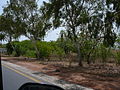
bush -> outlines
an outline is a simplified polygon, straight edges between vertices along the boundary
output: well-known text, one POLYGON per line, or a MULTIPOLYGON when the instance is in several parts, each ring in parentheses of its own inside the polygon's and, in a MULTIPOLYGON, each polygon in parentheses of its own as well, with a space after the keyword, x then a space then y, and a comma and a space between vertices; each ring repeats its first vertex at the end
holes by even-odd
POLYGON ((67 54, 65 49, 63 45, 62 47, 63 43, 62 45, 61 43, 57 41, 58 42, 50 42, 50 44, 52 47, 51 51, 52 50, 51 54, 58 56, 59 59, 62 60, 62 57, 66 54, 67 54))
POLYGON ((53 47, 47 42, 37 42, 37 46, 39 50, 40 54, 40 58, 48 58, 51 54, 53 50, 53 47))
POLYGON ((109 56, 110 58, 111 53, 111 49, 110 48, 106 48, 105 46, 101 44, 99 48, 98 46, 98 54, 100 58, 101 58, 103 63, 105 63, 107 60, 109 56))
MULTIPOLYGON (((8 49, 10 49, 9 53, 13 55, 18 57, 19 56, 24 56, 29 57, 33 58, 31 57, 35 58, 37 55, 33 45, 30 40, 26 40, 24 41, 18 42, 20 41, 14 41, 10 43, 13 45, 8 44, 6 45, 8 49), (12 50, 13 48, 13 52, 12 50)), ((44 59, 45 58, 49 58, 49 56, 54 54, 55 55, 59 55, 57 56, 61 59, 64 54, 65 54, 63 49, 61 47, 60 48, 56 42, 48 42, 40 41, 42 42, 38 41, 37 42, 37 46, 38 50, 40 53, 40 58, 44 59)))
POLYGON ((21 55, 23 55, 23 56, 27 54, 29 52, 27 51, 32 51, 33 53, 34 49, 34 48, 31 42, 32 41, 27 40, 23 40, 25 41, 20 42, 20 44, 21 48, 20 46, 21 51, 21 55))
POLYGON ((27 52, 26 50, 26 54, 24 56, 32 58, 35 58, 36 56, 35 51, 28 50, 27 52))
POLYGON ((56 53, 58 56, 61 61, 62 59, 62 58, 65 54, 63 49, 58 47, 56 49, 56 53))
POLYGON ((115 58, 116 64, 119 64, 120 66, 120 51, 118 52, 117 52, 114 54, 115 58))
POLYGON ((9 48, 10 50, 12 46, 13 50, 12 53, 9 54, 11 54, 17 57, 22 56, 24 56, 33 57, 31 56, 35 57, 35 54, 33 53, 34 51, 33 44, 32 46, 31 41, 27 40, 20 42, 19 41, 15 41, 11 42, 11 46, 10 47, 9 42, 6 46, 7 47, 9 51, 10 52, 9 48), (32 55, 32 54, 33 54, 34 55, 32 55), (8 46, 9 46, 9 47, 8 47, 8 46))
POLYGON ((20 46, 21 48, 20 42, 19 41, 15 41, 13 42, 12 43, 13 48, 14 52, 13 54, 15 57, 19 57, 20 56, 22 52, 20 46))
POLYGON ((25 40, 20 42, 23 49, 24 47, 24 50, 34 50, 34 47, 30 40, 25 40))
POLYGON ((64 53, 65 51, 65 54, 67 54, 71 52, 76 52, 76 50, 73 43, 69 40, 66 40, 62 39, 64 40, 58 39, 56 43, 56 44, 60 49, 61 47, 64 53))

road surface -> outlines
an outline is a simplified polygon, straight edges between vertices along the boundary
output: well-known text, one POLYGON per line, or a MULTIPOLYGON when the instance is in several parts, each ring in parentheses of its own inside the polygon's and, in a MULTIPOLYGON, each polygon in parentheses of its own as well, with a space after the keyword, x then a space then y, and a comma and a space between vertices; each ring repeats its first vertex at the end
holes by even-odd
POLYGON ((35 81, 31 79, 23 74, 18 72, 16 72, 13 70, 7 67, 3 66, 2 65, 2 70, 3 74, 2 72, 3 76, 3 90, 18 90, 19 87, 25 83, 30 82, 35 82, 35 81))

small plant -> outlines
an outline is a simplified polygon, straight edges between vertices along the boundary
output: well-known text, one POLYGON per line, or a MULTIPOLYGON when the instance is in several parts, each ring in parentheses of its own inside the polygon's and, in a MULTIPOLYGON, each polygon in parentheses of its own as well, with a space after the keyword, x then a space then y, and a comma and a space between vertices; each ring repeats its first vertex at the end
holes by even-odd
POLYGON ((103 63, 106 63, 108 58, 110 57, 111 51, 110 53, 110 48, 108 48, 103 45, 101 45, 99 49, 99 55, 102 60, 103 63))
POLYGON ((56 53, 58 56, 60 61, 61 61, 64 55, 65 54, 63 49, 59 48, 56 49, 56 53))
POLYGON ((120 52, 116 52, 115 55, 116 64, 120 65, 120 52))

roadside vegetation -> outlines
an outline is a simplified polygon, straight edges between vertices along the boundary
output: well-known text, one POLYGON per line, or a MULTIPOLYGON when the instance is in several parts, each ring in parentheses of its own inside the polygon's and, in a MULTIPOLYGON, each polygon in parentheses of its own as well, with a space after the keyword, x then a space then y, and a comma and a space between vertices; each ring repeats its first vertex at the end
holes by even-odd
POLYGON ((0 28, 1 32, 0 35, 0 39, 8 41, 6 45, 8 55, 19 56, 23 56, 36 58, 39 60, 44 60, 46 57, 49 61, 51 56, 56 56, 60 59, 58 60, 63 60, 63 58, 70 55, 75 54, 74 60, 69 60, 70 64, 73 61, 77 61, 79 66, 83 66, 83 62, 87 62, 87 64, 95 63, 98 59, 105 64, 109 58, 114 57, 116 61, 114 61, 118 64, 120 63, 119 58, 119 39, 119 26, 120 22, 119 21, 120 19, 119 14, 120 16, 119 9, 119 2, 110 0, 105 0, 95 1, 97 0, 89 1, 82 0, 80 1, 78 0, 74 1, 70 0, 66 1, 62 0, 61 1, 57 0, 51 0, 48 2, 44 1, 42 6, 38 8, 38 3, 35 1, 19 1, 19 0, 15 2, 7 2, 6 6, 3 8, 3 12, 1 16, 0 17, 0 28), (64 30, 61 30, 60 36, 57 41, 50 42, 46 42, 45 43, 44 38, 49 31, 60 27, 64 27, 64 30), (20 42, 19 41, 19 37, 21 36, 25 36, 30 39, 28 40, 20 42), (115 43, 117 44, 118 48, 115 47, 115 43))
MULTIPOLYGON (((40 59, 37 59, 37 55, 35 50, 34 47, 34 46, 30 40, 26 40, 19 42, 21 41, 12 41, 10 45, 10 43, 5 44, 4 46, 7 50, 6 56, 7 55, 17 57, 24 57, 29 60, 29 58, 35 58, 39 61, 44 62, 56 61, 57 62, 65 62, 69 63, 65 66, 71 66, 75 64, 73 63, 79 63, 78 59, 77 58, 77 51, 75 47, 73 46, 75 45, 68 40, 66 42, 64 39, 64 42, 62 37, 62 42, 60 37, 57 41, 52 41, 48 42, 42 41, 38 41, 36 47, 37 45, 38 50, 40 53, 40 59)), ((117 48, 115 47, 112 48, 106 47, 101 43, 93 49, 90 46, 90 43, 88 47, 88 45, 86 45, 91 42, 87 41, 89 42, 86 41, 85 45, 83 46, 81 51, 82 57, 83 58, 82 62, 88 64, 88 65, 98 63, 104 63, 102 64, 109 63, 113 63, 117 65, 120 65, 120 49, 118 46, 117 48)))
MULTIPOLYGON (((52 63, 57 62, 54 64, 58 65, 58 62, 61 66, 65 67, 68 67, 70 70, 76 66, 83 67, 87 67, 88 70, 94 66, 94 68, 98 67, 100 69, 104 67, 111 66, 119 67, 120 65, 120 32, 119 34, 120 28, 120 4, 119 0, 50 0, 46 3, 45 0, 40 8, 38 4, 36 1, 28 0, 29 1, 23 0, 12 1, 7 3, 6 5, 3 9, 3 13, 0 16, 0 40, 3 41, 7 41, 8 43, 3 45, 7 50, 7 51, 6 55, 10 56, 19 57, 25 57, 25 60, 30 60, 32 57, 41 63, 52 63), (59 35, 59 38, 55 41, 50 41, 48 42, 44 41, 45 36, 51 31, 59 28, 62 27, 62 29, 59 35), (24 36, 28 38, 30 40, 19 41, 20 36, 24 36)), ((115 74, 113 69, 112 74, 108 73, 107 76, 109 74, 114 77, 115 74)), ((120 72, 116 70, 117 75, 119 76, 120 72)), ((0 47, 2 46, 1 44, 0 47)))

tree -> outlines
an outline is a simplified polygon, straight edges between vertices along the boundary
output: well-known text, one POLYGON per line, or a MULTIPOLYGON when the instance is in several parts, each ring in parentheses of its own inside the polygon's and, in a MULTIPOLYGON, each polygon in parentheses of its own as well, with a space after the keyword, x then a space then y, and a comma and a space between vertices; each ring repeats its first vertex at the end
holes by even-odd
POLYGON ((13 48, 11 44, 12 43, 8 43, 6 44, 7 54, 10 55, 12 54, 14 49, 13 48))
POLYGON ((13 16, 11 8, 11 4, 10 6, 8 1, 7 3, 8 7, 4 7, 3 11, 4 11, 0 17, 0 37, 1 39, 0 40, 4 40, 9 42, 8 43, 6 46, 8 54, 8 55, 12 54, 13 50, 13 48, 12 43, 11 43, 13 39, 17 39, 21 36, 21 32, 20 31, 22 28, 22 26, 20 26, 20 21, 16 20, 17 19, 15 15, 13 16))
MULTIPOLYGON (((95 42, 95 44, 92 44, 92 49, 94 49, 97 44, 97 43, 102 42, 107 46, 113 46, 114 43, 116 38, 115 36, 116 36, 114 32, 112 30, 112 24, 109 25, 107 20, 107 23, 106 20, 107 17, 105 18, 103 13, 105 8, 103 2, 103 0, 96 1, 96 0, 60 0, 49 0, 49 2, 44 2, 44 6, 41 8, 44 12, 45 14, 45 18, 49 19, 51 21, 54 28, 61 27, 65 27, 66 30, 68 34, 67 38, 68 36, 74 44, 77 50, 79 62, 79 65, 82 66, 82 61, 83 59, 81 54, 82 54, 81 50, 84 45, 85 41, 86 38, 92 42, 95 42)), ((88 62, 89 64, 89 59, 88 62)), ((91 51, 90 52, 91 54, 91 51)))
POLYGON ((106 0, 106 4, 108 9, 107 13, 107 17, 111 19, 108 21, 115 22, 118 28, 119 28, 120 22, 120 4, 119 0, 106 0))
POLYGON ((17 20, 19 19, 15 16, 17 15, 13 15, 13 9, 12 11, 11 6, 9 2, 7 2, 7 6, 5 8, 4 6, 3 12, 0 18, 0 29, 1 33, 5 36, 4 39, 10 43, 12 40, 12 39, 16 39, 19 38, 22 32, 20 31, 24 28, 21 28, 24 26, 20 26, 25 24, 22 23, 21 25, 20 22, 21 24, 20 20, 17 20))
MULTIPOLYGON (((5 9, 5 10, 8 9, 12 18, 13 21, 10 25, 9 23, 10 27, 12 26, 11 24, 15 25, 15 26, 19 26, 19 28, 17 27, 17 28, 13 26, 14 28, 12 28, 12 29, 16 28, 17 32, 15 32, 15 36, 18 33, 20 33, 20 35, 23 35, 27 37, 31 40, 34 45, 35 51, 36 49, 37 58, 39 58, 40 54, 40 52, 39 52, 37 47, 36 44, 38 40, 42 40, 46 34, 47 30, 49 29, 50 25, 43 17, 42 19, 42 15, 39 10, 37 4, 37 2, 33 0, 14 0, 10 1, 5 9)), ((13 35, 13 32, 12 33, 13 35)))
POLYGON ((60 37, 58 38, 57 43, 59 47, 63 48, 63 49, 65 53, 65 54, 69 54, 71 52, 75 52, 76 51, 74 47, 74 45, 70 39, 68 37, 68 33, 64 31, 66 30, 62 30, 60 33, 60 37))
POLYGON ((4 40, 5 39, 5 35, 1 33, 0 34, 0 41, 4 40))
POLYGON ((79 43, 78 39, 78 35, 80 28, 80 26, 85 25, 87 20, 88 20, 87 13, 84 6, 84 1, 76 0, 77 1, 69 0, 50 0, 49 3, 44 2, 44 4, 45 8, 41 8, 45 11, 45 9, 47 14, 46 15, 47 18, 51 18, 52 16, 52 22, 54 27, 56 28, 62 25, 65 26, 67 26, 66 29, 67 27, 67 31, 69 36, 68 36, 74 43, 78 51, 79 65, 82 66, 82 61, 81 56, 79 43), (80 16, 85 16, 83 17, 80 16), (78 29, 79 27, 79 31, 78 29))

